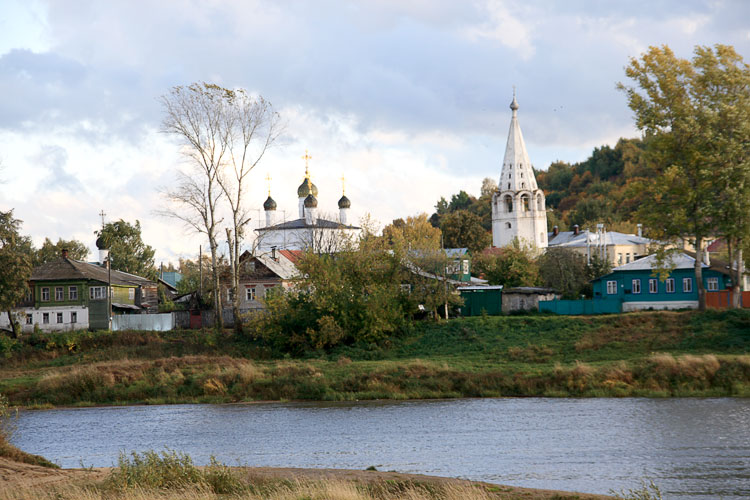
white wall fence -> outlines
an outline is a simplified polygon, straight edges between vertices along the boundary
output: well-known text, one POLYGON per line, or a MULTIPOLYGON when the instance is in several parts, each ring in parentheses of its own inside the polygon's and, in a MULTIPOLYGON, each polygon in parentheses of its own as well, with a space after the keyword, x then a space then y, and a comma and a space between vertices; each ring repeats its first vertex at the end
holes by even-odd
POLYGON ((168 331, 174 329, 174 317, 172 313, 164 313, 160 314, 138 314, 114 315, 112 321, 112 327, 113 331, 131 330, 160 331, 168 331))

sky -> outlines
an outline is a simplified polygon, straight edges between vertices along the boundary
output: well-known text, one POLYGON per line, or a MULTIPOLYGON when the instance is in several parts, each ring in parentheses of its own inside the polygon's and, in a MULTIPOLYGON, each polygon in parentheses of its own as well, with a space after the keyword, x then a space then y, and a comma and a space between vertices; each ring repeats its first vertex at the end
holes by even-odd
POLYGON ((162 132, 163 108, 159 98, 175 86, 205 81, 229 88, 243 88, 270 101, 282 117, 286 131, 251 174, 250 207, 255 227, 264 220, 262 206, 269 184, 281 217, 297 219, 296 189, 304 177, 304 153, 309 150, 311 178, 319 189, 319 213, 336 214, 344 176, 346 193, 352 204, 350 222, 368 214, 382 226, 399 217, 433 212, 437 200, 463 190, 478 196, 483 177, 498 178, 511 116, 509 107, 515 86, 519 107, 518 116, 533 165, 544 170, 555 160, 574 162, 585 160, 596 147, 639 135, 617 82, 625 82, 624 67, 650 47, 667 44, 681 57, 690 58, 695 45, 729 44, 750 61, 750 1, 635 0, 631 1, 569 0, 564 2, 517 0, 243 0, 159 0, 67 1, 0 0, 0 211, 12 210, 37 245, 48 238, 78 239, 88 245, 95 260, 94 231, 101 227, 101 210, 108 220, 141 221, 144 241, 155 248, 157 264, 195 257, 206 239, 158 213, 166 207, 162 192, 174 185, 178 171, 188 169, 175 138, 162 132))

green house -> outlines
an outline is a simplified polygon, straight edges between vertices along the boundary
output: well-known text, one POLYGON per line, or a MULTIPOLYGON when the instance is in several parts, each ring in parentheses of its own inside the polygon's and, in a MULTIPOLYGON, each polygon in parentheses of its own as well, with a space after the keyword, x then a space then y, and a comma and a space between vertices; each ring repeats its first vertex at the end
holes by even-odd
POLYGON ((470 254, 467 248, 450 248, 448 249, 443 249, 449 261, 447 269, 447 277, 450 279, 461 282, 471 282, 471 263, 470 254))
MULTIPOLYGON (((620 300, 623 312, 646 309, 678 309, 698 307, 698 295, 695 280, 695 258, 684 253, 671 256, 671 271, 665 280, 661 280, 654 271, 657 267, 656 255, 652 255, 615 268, 611 273, 593 280, 594 301, 601 300, 620 300)), ((703 283, 707 292, 723 290, 732 284, 728 274, 706 264, 702 264, 702 273, 703 283)))

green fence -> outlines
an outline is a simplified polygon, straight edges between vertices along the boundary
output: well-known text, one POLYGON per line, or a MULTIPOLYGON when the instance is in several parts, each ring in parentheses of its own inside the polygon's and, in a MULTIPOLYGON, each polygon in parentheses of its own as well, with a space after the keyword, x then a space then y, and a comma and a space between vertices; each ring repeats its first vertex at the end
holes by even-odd
POLYGON ((579 300, 563 300, 539 301, 539 312, 551 312, 560 315, 584 315, 605 314, 620 313, 622 309, 622 303, 620 299, 583 299, 579 300))

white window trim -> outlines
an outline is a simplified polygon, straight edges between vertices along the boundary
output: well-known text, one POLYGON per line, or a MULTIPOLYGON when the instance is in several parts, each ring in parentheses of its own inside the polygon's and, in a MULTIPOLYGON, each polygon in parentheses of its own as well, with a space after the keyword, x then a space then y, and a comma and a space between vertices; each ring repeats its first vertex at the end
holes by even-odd
POLYGON ((639 279, 633 279, 632 282, 632 293, 635 294, 640 294, 641 292, 641 279, 637 278, 639 279))
POLYGON ((708 278, 707 279, 707 290, 710 291, 718 291, 719 289, 718 277, 710 277, 708 278))
POLYGON ((658 292, 658 279, 654 278, 650 278, 649 281, 649 293, 652 294, 657 294, 658 292), (652 284, 654 285, 652 288, 652 284))
POLYGON ((666 287, 666 293, 675 293, 676 291, 675 279, 673 278, 667 278, 665 283, 666 287))
POLYGON ((607 295, 613 295, 617 294, 618 290, 617 283, 619 283, 615 280, 608 280, 607 283, 607 295))
POLYGON ((683 283, 682 284, 683 289, 683 293, 692 293, 693 288, 692 285, 692 278, 688 277, 682 279, 683 283))
POLYGON ((64 289, 64 287, 55 287, 55 301, 63 301, 65 296, 64 289), (58 294, 59 291, 59 296, 58 294))
POLYGON ((68 300, 72 301, 74 300, 78 300, 78 287, 76 286, 69 286, 68 289, 68 300))
POLYGON ((93 286, 89 288, 89 294, 90 300, 101 300, 106 299, 106 287, 102 286, 93 286))
POLYGON ((49 302, 50 300, 50 288, 48 287, 42 287, 40 293, 40 300, 43 302, 49 302), (45 291, 46 293, 46 299, 45 296, 45 291))

